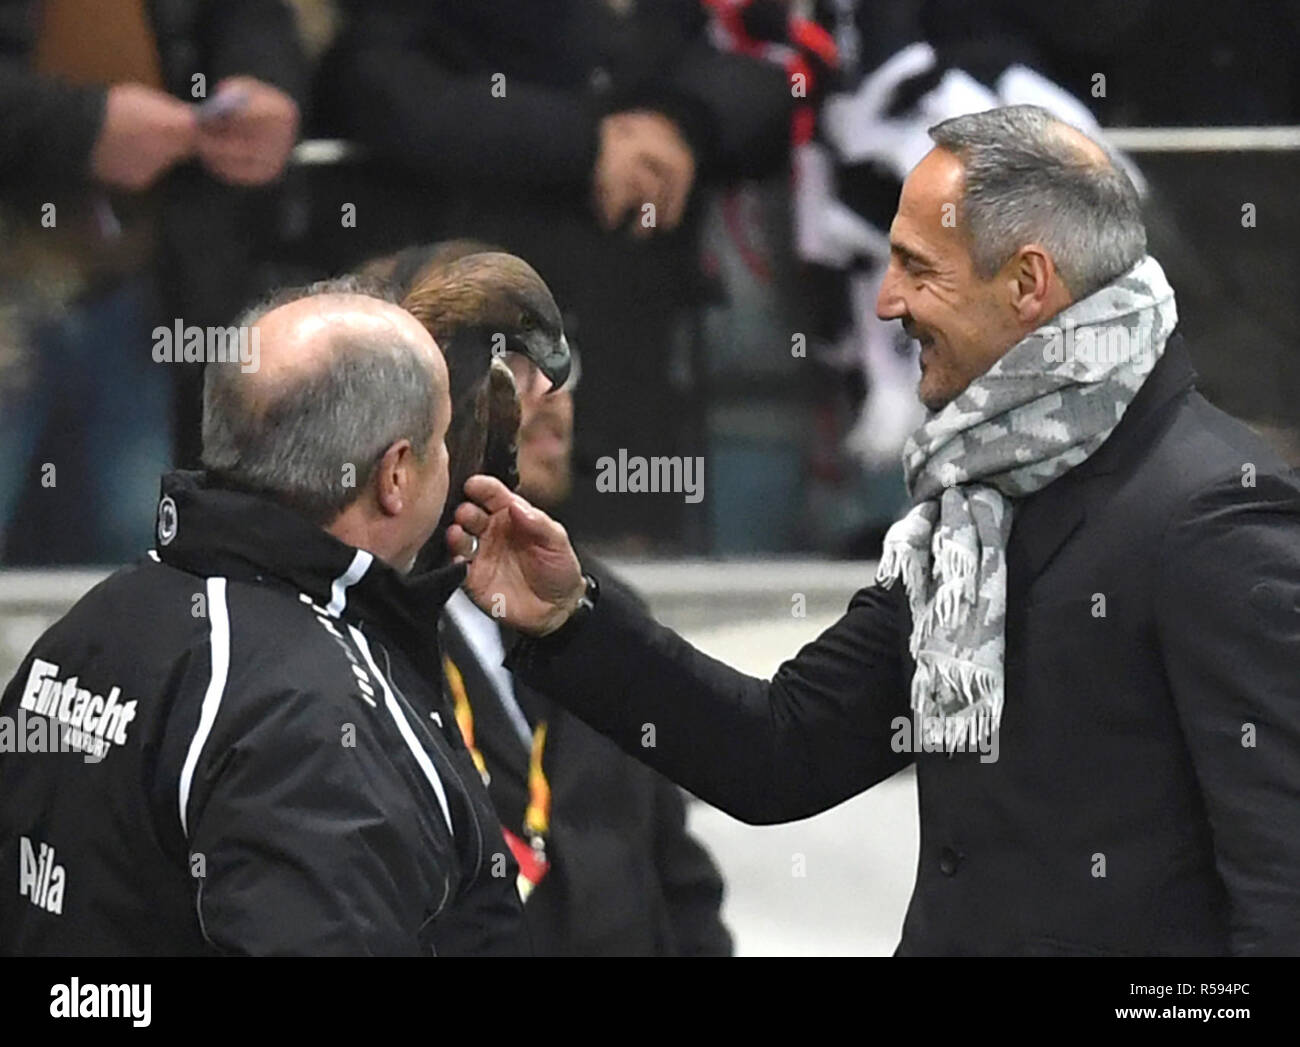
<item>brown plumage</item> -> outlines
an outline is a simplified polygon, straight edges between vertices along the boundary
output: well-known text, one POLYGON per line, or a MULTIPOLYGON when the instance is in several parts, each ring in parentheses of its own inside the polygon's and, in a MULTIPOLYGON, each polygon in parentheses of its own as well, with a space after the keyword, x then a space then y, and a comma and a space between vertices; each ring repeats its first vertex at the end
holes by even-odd
POLYGON ((443 352, 449 369, 452 420, 447 439, 450 462, 448 505, 434 542, 438 542, 459 500, 465 479, 479 471, 496 476, 513 489, 517 485, 516 440, 521 412, 513 376, 503 360, 505 352, 517 352, 529 358, 557 389, 569 374, 570 356, 559 308, 544 281, 529 264, 515 256, 472 241, 452 241, 425 247, 412 248, 367 266, 366 273, 389 280, 402 298, 402 305, 425 325, 443 352))

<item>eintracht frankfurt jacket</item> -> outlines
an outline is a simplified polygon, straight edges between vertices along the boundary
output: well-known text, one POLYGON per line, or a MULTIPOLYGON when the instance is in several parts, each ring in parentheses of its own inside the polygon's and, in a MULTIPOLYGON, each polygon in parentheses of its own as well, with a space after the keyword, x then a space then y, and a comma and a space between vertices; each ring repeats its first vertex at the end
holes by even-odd
POLYGON ((523 930, 513 858, 442 693, 436 627, 442 605, 464 576, 462 566, 409 579, 264 497, 222 488, 198 472, 164 477, 156 550, 98 585, 37 642, 0 700, 0 952, 8 954, 409 954, 521 951, 523 930))

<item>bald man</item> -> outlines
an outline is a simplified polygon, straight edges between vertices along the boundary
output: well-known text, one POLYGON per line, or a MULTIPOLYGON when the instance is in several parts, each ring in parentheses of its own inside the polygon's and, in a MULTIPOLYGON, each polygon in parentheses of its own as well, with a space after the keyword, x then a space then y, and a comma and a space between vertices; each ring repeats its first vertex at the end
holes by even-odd
POLYGON ((904 464, 914 507, 888 534, 877 578, 854 596, 843 618, 762 682, 708 659, 583 571, 561 527, 489 477, 472 477, 447 539, 464 553, 477 537, 467 588, 481 607, 503 606, 507 623, 531 635, 506 661, 513 673, 697 795, 743 820, 766 824, 811 816, 914 764, 919 795, 920 856, 898 953, 968 955, 1300 954, 1300 484, 1262 439, 1203 400, 1178 332, 1174 292, 1150 255, 1134 186, 1099 148, 1037 107, 1017 106, 954 118, 929 130, 936 146, 907 177, 890 234, 892 256, 876 308, 921 341, 919 396, 930 413, 908 442, 904 464))
POLYGON ((398 306, 344 280, 284 294, 242 318, 260 339, 259 368, 210 364, 205 381, 202 472, 164 476, 155 550, 95 588, 37 642, 0 701, 0 809, 0 866, 12 887, 0 892, 0 953, 24 955, 361 954, 423 955, 525 950, 513 858, 441 689, 436 624, 444 602, 463 579, 463 567, 409 577, 417 553, 435 530, 447 493, 448 378, 442 355, 422 325, 398 306))

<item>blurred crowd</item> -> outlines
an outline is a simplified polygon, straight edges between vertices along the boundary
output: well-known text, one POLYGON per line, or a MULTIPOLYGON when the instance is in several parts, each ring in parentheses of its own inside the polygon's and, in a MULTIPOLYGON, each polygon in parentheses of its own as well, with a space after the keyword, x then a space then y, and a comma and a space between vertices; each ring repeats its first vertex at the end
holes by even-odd
MULTIPOLYGON (((201 362, 159 362, 159 329, 222 327, 269 287, 346 272, 410 245, 469 237, 521 255, 542 273, 562 307, 568 339, 582 361, 567 512, 580 536, 620 553, 872 553, 905 499, 897 453, 919 416, 913 346, 872 310, 901 178, 929 147, 926 127, 946 117, 1008 103, 1036 102, 1081 127, 1300 124, 1300 0, 1227 6, 1202 0, 817 0, 0 0, 0 563, 125 562, 147 547, 160 472, 196 463, 201 362), (619 454, 705 457, 705 498, 597 496, 595 462, 619 454), (294 158, 302 139, 342 140, 348 148, 294 158)), ((1147 201, 1152 248, 1179 292, 1206 394, 1267 432, 1294 458, 1300 384, 1294 215, 1286 197, 1300 161, 1295 152, 1268 157, 1174 155, 1127 162, 1147 201)))

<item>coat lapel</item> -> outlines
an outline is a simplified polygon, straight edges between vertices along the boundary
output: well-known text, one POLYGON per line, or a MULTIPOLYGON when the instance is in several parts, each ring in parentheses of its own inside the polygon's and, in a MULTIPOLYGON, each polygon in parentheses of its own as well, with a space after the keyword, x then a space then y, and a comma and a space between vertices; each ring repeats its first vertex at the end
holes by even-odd
POLYGON ((1044 571, 1062 545, 1083 524, 1087 514, 1078 484, 1062 485, 1067 475, 1032 497, 1024 500, 1015 509, 1007 554, 1009 589, 1018 580, 1025 588, 1044 571))

